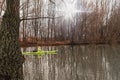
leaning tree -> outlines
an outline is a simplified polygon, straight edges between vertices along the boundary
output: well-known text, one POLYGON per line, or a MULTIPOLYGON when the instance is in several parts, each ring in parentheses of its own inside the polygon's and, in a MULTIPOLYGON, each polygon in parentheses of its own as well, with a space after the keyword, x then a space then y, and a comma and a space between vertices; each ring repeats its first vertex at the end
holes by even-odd
POLYGON ((21 53, 19 41, 18 38, 19 40, 19 27, 20 23, 19 10, 20 0, 6 0, 6 6, 7 6, 4 14, 2 20, 0 30, 0 80, 23 80, 22 71, 22 65, 24 61, 24 58, 21 53))

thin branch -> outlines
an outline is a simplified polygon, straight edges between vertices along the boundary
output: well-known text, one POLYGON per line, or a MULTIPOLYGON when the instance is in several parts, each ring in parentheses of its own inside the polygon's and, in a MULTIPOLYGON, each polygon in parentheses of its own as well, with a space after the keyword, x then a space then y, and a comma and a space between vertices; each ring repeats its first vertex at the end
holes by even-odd
POLYGON ((24 18, 19 21, 28 20, 29 20, 42 19, 51 19, 62 18, 64 16, 61 16, 57 17, 41 17, 29 18, 24 18))
POLYGON ((52 3, 55 4, 55 2, 51 0, 48 0, 52 3))

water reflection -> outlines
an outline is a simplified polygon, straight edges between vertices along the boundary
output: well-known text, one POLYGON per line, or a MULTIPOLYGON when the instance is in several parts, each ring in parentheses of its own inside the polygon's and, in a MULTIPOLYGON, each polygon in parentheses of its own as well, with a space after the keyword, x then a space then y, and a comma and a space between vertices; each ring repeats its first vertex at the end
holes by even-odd
MULTIPOLYGON (((26 60, 23 66, 24 70, 24 76, 25 80, 119 80, 120 78, 120 62, 119 64, 120 58, 120 45, 110 46, 112 45, 88 45, 84 46, 60 46, 54 47, 56 46, 50 47, 42 47, 43 50, 52 50, 58 49, 58 51, 59 51, 57 55, 45 55, 40 57, 29 55, 31 56, 25 56, 26 60)), ((34 46, 33 48, 27 48, 23 50, 34 50, 34 46)))

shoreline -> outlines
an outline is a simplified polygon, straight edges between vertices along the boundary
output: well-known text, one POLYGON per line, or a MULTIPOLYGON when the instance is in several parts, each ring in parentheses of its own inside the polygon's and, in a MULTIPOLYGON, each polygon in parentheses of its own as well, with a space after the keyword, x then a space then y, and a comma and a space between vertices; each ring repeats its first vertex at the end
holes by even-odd
POLYGON ((55 46, 68 45, 88 45, 92 44, 96 45, 105 44, 113 45, 114 44, 120 44, 120 42, 119 41, 115 42, 99 42, 101 41, 97 42, 78 42, 64 41, 53 41, 51 42, 20 42, 20 46, 23 47, 28 47, 41 46, 55 46))

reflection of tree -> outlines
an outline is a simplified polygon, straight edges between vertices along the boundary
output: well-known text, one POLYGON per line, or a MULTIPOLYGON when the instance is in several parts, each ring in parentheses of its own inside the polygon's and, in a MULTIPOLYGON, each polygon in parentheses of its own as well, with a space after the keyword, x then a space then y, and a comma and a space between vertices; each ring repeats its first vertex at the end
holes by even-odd
POLYGON ((109 46, 111 47, 106 49, 108 50, 105 52, 110 53, 106 55, 107 57, 108 63, 109 61, 110 69, 111 69, 110 72, 111 75, 113 80, 115 79, 118 80, 120 76, 119 77, 120 73, 120 63, 119 62, 120 56, 119 52, 120 54, 120 49, 119 51, 120 46, 118 45, 114 46, 109 46))
MULTIPOLYGON (((39 59, 39 63, 35 65, 37 66, 35 67, 34 65, 34 68, 39 67, 39 69, 39 71, 42 70, 46 73, 40 73, 44 80, 44 77, 48 79, 47 80, 51 79, 54 80, 54 79, 57 80, 76 80, 115 80, 119 79, 120 70, 119 59, 120 55, 119 54, 120 50, 119 49, 120 46, 101 45, 82 45, 80 46, 62 46, 56 47, 59 51, 60 52, 56 55, 49 55, 43 56, 39 59), (41 65, 43 66, 41 67, 38 66, 41 65)), ((33 73, 37 76, 40 74, 33 73)), ((26 65, 26 69, 27 68, 30 66, 26 65)), ((31 59, 35 60, 34 58, 31 59)), ((46 47, 47 48, 49 49, 50 48, 46 47)), ((38 59, 36 62, 37 63, 38 59)), ((33 74, 32 72, 31 74, 33 74)), ((53 48, 54 50, 54 47, 53 48)))

